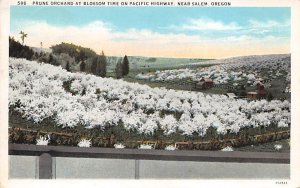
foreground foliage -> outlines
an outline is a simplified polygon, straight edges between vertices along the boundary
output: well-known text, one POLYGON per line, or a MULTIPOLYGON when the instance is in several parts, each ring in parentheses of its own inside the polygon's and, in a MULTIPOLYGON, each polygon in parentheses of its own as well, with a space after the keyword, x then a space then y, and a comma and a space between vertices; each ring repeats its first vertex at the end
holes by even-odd
POLYGON ((60 126, 64 128, 82 127, 104 131, 112 127, 119 127, 138 134, 155 136, 161 131, 163 135, 170 136, 177 134, 193 137, 205 137, 213 131, 218 135, 235 134, 246 128, 252 128, 260 131, 268 129, 273 130, 283 128, 287 130, 290 126, 290 103, 286 101, 273 100, 269 102, 265 100, 257 101, 250 101, 239 99, 231 99, 225 96, 217 95, 208 95, 198 92, 168 90, 163 88, 151 88, 145 85, 136 84, 110 78, 104 78, 78 73, 70 73, 60 67, 19 59, 10 58, 10 65, 9 74, 10 78, 9 91, 9 102, 10 108, 19 113, 28 120, 33 122, 37 125, 47 118, 55 122, 55 126, 60 126))

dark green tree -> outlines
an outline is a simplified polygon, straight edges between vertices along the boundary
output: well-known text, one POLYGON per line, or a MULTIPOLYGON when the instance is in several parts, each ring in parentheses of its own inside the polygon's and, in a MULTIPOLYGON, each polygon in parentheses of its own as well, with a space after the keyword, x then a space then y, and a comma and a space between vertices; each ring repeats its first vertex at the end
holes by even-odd
POLYGON ((102 52, 100 56, 99 55, 99 60, 98 64, 99 68, 99 76, 104 77, 106 76, 107 68, 107 62, 106 57, 103 51, 102 52))
POLYGON ((43 57, 44 55, 45 54, 41 51, 39 54, 39 57, 43 57))
POLYGON ((116 78, 118 79, 122 78, 123 74, 122 71, 123 73, 122 68, 122 62, 123 61, 119 60, 116 65, 115 70, 116 78))
POLYGON ((81 61, 80 66, 80 70, 81 72, 85 72, 85 62, 83 61, 81 61))
POLYGON ((49 58, 48 58, 47 54, 41 52, 39 57, 37 61, 39 62, 48 63, 49 62, 49 58))
POLYGON ((33 56, 34 54, 33 50, 28 47, 29 46, 23 45, 17 41, 13 38, 9 37, 9 55, 10 57, 23 58, 28 59, 26 60, 31 60, 33 56))
POLYGON ((101 55, 98 55, 92 58, 91 71, 93 74, 98 76, 105 77, 106 75, 106 71, 107 61, 103 51, 102 51, 101 55))
POLYGON ((54 59, 52 54, 49 55, 48 63, 53 64, 55 63, 53 63, 54 59))
POLYGON ((129 63, 127 55, 125 55, 122 62, 122 76, 128 75, 129 71, 129 63))
POLYGON ((35 53, 34 53, 31 58, 31 60, 37 60, 38 59, 35 53))
POLYGON ((97 75, 97 68, 98 62, 97 64, 98 60, 98 57, 96 56, 92 58, 91 70, 92 74, 97 75))
POLYGON ((74 57, 76 62, 77 62, 91 58, 97 56, 96 52, 95 52, 89 48, 82 47, 71 43, 64 43, 64 42, 62 43, 57 45, 51 46, 52 51, 54 54, 58 54, 65 53, 72 57, 74 57))

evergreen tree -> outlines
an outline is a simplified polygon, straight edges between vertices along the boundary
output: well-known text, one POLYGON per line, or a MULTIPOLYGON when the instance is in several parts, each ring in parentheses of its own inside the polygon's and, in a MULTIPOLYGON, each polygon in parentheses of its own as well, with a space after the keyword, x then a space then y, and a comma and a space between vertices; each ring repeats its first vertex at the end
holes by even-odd
POLYGON ((107 67, 106 69, 107 62, 106 58, 103 52, 103 50, 101 54, 102 55, 99 55, 95 56, 92 60, 91 71, 93 74, 98 76, 105 77, 106 75, 106 71, 107 67))
POLYGON ((82 61, 86 59, 87 58, 83 50, 80 50, 78 48, 77 53, 79 50, 79 53, 78 57, 79 55, 78 60, 82 61))
POLYGON ((45 55, 42 53, 40 53, 40 55, 37 61, 40 62, 47 63, 48 61, 46 60, 48 60, 46 56, 47 55, 45 55))
POLYGON ((103 51, 102 52, 100 56, 99 55, 99 60, 98 64, 99 68, 99 76, 104 77, 106 76, 107 68, 107 62, 106 57, 103 51))
POLYGON ((39 52, 34 52, 35 57, 39 58, 40 57, 38 53, 39 52))
POLYGON ((54 59, 52 54, 49 55, 48 63, 53 64, 54 59))
POLYGON ((99 55, 97 55, 96 62, 96 75, 99 76, 100 76, 101 72, 101 64, 100 60, 101 60, 99 55))
POLYGON ((33 58, 38 58, 38 56, 34 56, 34 51, 27 46, 25 45, 23 45, 17 41, 12 37, 9 37, 9 56, 11 57, 22 58, 26 58, 27 60, 31 60, 33 58))
POLYGON ((98 58, 97 56, 96 56, 92 58, 91 70, 92 74, 97 75, 97 66, 98 62, 97 64, 98 58))
POLYGON ((85 72, 85 62, 83 60, 80 65, 80 70, 81 72, 85 72))
POLYGON ((123 73, 122 68, 122 64, 121 60, 119 60, 116 65, 115 70, 116 78, 119 79, 123 76, 123 74, 122 71, 123 73))
POLYGON ((31 58, 31 60, 37 60, 37 57, 34 53, 31 58))
POLYGON ((127 55, 125 55, 122 62, 122 74, 123 76, 128 75, 129 71, 129 63, 127 55))

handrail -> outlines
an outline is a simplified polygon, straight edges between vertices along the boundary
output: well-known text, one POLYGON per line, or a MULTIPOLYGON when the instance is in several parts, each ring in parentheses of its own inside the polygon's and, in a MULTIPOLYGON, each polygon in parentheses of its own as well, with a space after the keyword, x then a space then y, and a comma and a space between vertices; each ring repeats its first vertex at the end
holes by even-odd
POLYGON ((21 144, 9 144, 9 155, 39 156, 45 153, 49 154, 53 157, 68 157, 91 158, 104 158, 127 159, 134 159, 138 160, 142 159, 147 160, 162 160, 185 161, 196 161, 219 162, 227 162, 250 163, 279 163, 290 164, 290 153, 261 152, 255 152, 233 151, 229 152, 221 151, 214 151, 192 150, 180 150, 170 151, 160 150, 132 149, 126 149, 104 148, 90 147, 92 148, 85 148, 66 146, 44 146, 21 144))

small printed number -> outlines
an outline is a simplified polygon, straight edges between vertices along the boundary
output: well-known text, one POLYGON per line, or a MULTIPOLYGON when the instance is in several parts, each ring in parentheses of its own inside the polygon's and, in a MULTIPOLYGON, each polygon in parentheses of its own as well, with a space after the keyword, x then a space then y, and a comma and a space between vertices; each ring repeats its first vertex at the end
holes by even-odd
POLYGON ((277 181, 276 184, 280 184, 285 185, 288 183, 285 181, 277 181))
POLYGON ((18 0, 17 5, 26 5, 26 1, 19 1, 18 0))

